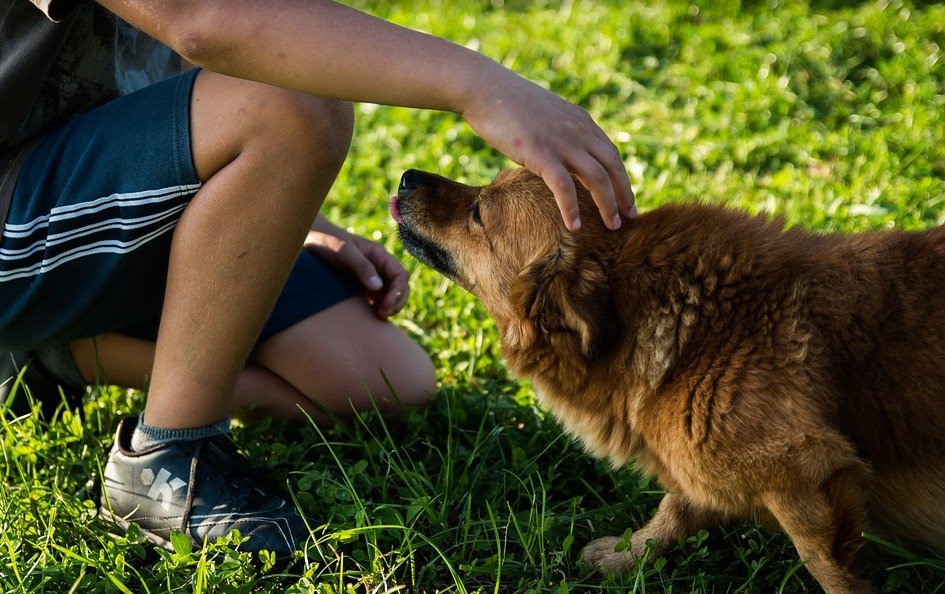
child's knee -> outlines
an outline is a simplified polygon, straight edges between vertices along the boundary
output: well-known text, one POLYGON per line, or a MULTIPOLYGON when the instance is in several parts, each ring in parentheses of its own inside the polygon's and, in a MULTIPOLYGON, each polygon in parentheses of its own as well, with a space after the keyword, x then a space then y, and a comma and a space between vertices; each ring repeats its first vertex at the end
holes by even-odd
POLYGON ((411 340, 409 351, 404 353, 401 367, 400 382, 398 397, 404 404, 412 406, 422 406, 428 404, 436 394, 436 378, 434 366, 430 357, 421 347, 411 340))
POLYGON ((198 175, 204 179, 223 167, 249 148, 261 149, 273 166, 302 170, 313 168, 319 171, 335 173, 340 169, 349 149, 353 130, 354 111, 351 103, 339 100, 320 98, 255 82, 238 79, 202 70, 194 86, 191 112, 193 144, 198 175))
POLYGON ((402 406, 413 408, 425 406, 434 398, 436 391, 436 379, 434 366, 430 357, 423 348, 400 330, 395 329, 396 337, 386 337, 384 353, 377 353, 369 359, 380 363, 379 372, 375 372, 374 381, 369 381, 366 386, 372 399, 386 412, 396 412, 402 406))
POLYGON ((293 92, 276 89, 281 103, 278 109, 282 114, 282 121, 286 133, 294 137, 301 146, 310 150, 311 154, 300 151, 300 156, 312 163, 335 172, 340 169, 350 148, 354 122, 354 111, 351 102, 314 97, 293 92))

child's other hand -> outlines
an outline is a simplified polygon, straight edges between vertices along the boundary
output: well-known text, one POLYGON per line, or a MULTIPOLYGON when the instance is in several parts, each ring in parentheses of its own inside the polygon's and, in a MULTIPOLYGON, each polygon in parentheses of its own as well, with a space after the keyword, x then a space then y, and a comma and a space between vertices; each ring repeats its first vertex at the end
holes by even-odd
POLYGON ((323 217, 319 217, 313 230, 309 233, 304 245, 326 264, 349 272, 358 278, 367 291, 367 296, 379 318, 385 319, 399 312, 405 305, 409 291, 408 274, 402 264, 380 244, 350 233, 325 221, 323 217))

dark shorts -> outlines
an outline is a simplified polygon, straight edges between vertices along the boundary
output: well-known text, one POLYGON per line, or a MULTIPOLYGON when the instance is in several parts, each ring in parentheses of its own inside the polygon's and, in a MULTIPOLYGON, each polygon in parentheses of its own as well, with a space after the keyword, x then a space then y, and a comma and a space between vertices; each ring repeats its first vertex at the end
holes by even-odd
MULTIPOLYGON (((190 98, 197 71, 191 71, 116 100, 76 118, 40 138, 18 174, 7 224, 0 239, 0 349, 30 350, 57 345, 107 332, 117 332, 154 341, 162 307, 171 241, 177 220, 201 185, 196 175, 190 148, 190 98)), ((358 283, 302 251, 257 343, 342 300, 364 294, 358 283)))

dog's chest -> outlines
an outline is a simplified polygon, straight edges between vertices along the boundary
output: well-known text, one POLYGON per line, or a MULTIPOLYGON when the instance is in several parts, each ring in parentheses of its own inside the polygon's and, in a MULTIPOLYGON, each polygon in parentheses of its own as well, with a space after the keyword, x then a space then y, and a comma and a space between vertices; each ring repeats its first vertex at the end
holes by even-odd
POLYGON ((559 420, 567 432, 575 437, 592 456, 608 459, 615 469, 631 462, 642 472, 657 479, 662 486, 670 490, 684 492, 692 499, 713 508, 739 513, 749 508, 751 504, 736 494, 719 489, 717 482, 682 435, 683 430, 672 422, 666 424, 653 421, 653 414, 661 418, 682 419, 683 415, 664 410, 656 411, 648 408, 654 401, 666 403, 674 398, 658 394, 640 387, 617 386, 618 393, 611 386, 609 393, 564 394, 553 386, 536 382, 540 400, 559 420))
POLYGON ((612 392, 613 388, 591 386, 579 394, 565 394, 556 386, 537 381, 535 383, 540 400, 562 424, 567 432, 577 438, 590 454, 596 457, 609 459, 616 468, 640 456, 645 445, 639 434, 634 431, 634 398, 632 394, 618 400, 612 392))

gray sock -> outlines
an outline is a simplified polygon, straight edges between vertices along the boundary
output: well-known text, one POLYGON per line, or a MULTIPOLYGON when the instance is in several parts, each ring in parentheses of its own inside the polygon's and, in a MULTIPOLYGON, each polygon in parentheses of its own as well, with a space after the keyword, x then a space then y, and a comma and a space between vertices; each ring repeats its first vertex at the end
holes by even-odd
POLYGON ((178 441, 193 441, 217 435, 225 435, 230 433, 230 421, 229 417, 215 424, 196 428, 174 429, 154 427, 145 424, 143 420, 143 413, 141 413, 136 427, 133 432, 131 440, 131 451, 139 451, 152 447, 178 441))

